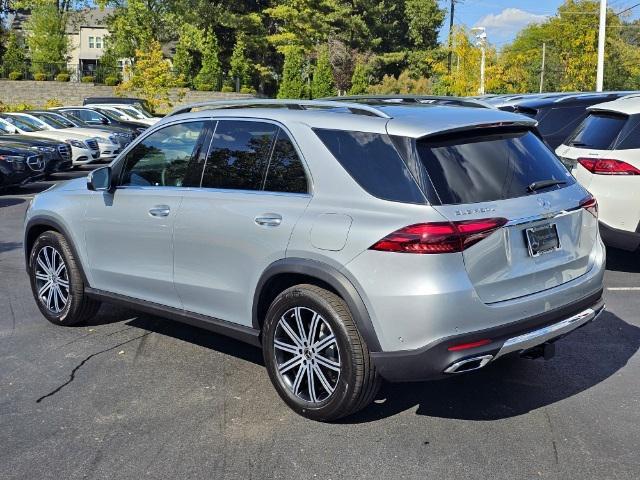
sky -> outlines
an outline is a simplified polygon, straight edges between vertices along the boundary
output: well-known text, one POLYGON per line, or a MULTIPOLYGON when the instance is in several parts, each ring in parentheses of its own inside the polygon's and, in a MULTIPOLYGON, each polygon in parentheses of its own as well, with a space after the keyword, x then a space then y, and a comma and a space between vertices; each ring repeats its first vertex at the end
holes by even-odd
MULTIPOLYGON (((489 42, 500 48, 511 41, 522 28, 531 23, 543 21, 547 16, 554 15, 563 0, 521 0, 517 1, 499 0, 457 0, 455 6, 454 23, 465 25, 470 28, 476 26, 485 26, 489 42)), ((620 12, 638 3, 640 0, 608 0, 608 6, 616 12, 620 12)), ((628 11, 629 18, 635 19, 640 17, 640 5, 628 11)), ((446 39, 448 34, 449 15, 441 32, 441 40, 446 39)), ((440 5, 449 9, 449 0, 440 0, 440 5)))

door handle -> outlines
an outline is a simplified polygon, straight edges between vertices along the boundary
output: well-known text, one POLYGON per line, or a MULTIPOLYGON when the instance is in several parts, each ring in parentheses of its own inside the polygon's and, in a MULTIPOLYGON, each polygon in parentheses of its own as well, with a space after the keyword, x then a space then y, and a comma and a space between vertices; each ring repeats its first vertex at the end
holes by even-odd
POLYGON ((266 214, 259 216, 254 219, 255 223, 261 226, 275 227, 280 225, 282 222, 282 216, 278 214, 268 213, 270 214, 266 214))
POLYGON ((170 207, 166 205, 158 205, 149 209, 149 213, 151 216, 158 217, 166 217, 169 215, 170 211, 170 207))

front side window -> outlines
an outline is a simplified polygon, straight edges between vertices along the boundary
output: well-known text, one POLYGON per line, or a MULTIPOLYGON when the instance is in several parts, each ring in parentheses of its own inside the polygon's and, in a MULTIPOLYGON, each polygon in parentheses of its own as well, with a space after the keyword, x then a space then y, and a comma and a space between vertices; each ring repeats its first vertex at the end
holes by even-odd
POLYGON ((197 156, 197 151, 206 122, 199 121, 176 124, 161 129, 148 136, 134 147, 127 155, 121 177, 120 186, 152 186, 179 187, 192 185, 190 178, 195 177, 200 178, 198 174, 189 176, 190 161, 197 156))
POLYGON ((223 120, 218 122, 211 145, 202 180, 202 187, 211 188, 246 190, 261 190, 265 172, 272 150, 274 140, 278 130, 277 126, 269 123, 252 121, 243 121, 223 120))

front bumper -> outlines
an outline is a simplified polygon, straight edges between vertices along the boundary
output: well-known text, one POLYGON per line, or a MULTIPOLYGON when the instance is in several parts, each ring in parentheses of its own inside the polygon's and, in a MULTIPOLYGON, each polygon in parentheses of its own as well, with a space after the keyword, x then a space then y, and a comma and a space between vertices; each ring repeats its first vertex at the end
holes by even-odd
POLYGON ((443 377, 450 373, 460 373, 462 365, 472 366, 468 370, 480 368, 500 357, 510 354, 516 354, 545 343, 555 341, 596 318, 605 309, 601 290, 578 301, 557 309, 500 326, 438 340, 420 349, 388 352, 372 352, 371 356, 378 372, 385 379, 392 382, 429 380, 443 377), (457 345, 477 342, 489 339, 489 343, 460 351, 450 351, 450 347, 457 345), (466 363, 473 359, 474 363, 466 363))
POLYGON ((104 144, 100 143, 99 146, 100 151, 99 154, 100 159, 104 160, 109 159, 113 159, 119 154, 121 150, 121 146, 118 144, 104 144))

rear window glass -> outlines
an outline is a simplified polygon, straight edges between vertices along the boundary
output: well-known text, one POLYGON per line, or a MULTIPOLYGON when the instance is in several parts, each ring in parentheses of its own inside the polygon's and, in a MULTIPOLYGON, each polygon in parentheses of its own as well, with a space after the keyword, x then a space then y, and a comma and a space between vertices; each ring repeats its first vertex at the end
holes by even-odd
POLYGON ((610 149, 626 122, 627 117, 623 115, 619 115, 598 113, 591 113, 587 117, 568 140, 567 144, 571 146, 601 150, 610 149))
POLYGON ((425 203, 425 199, 403 161, 396 150, 389 136, 375 133, 318 129, 314 131, 342 166, 363 189, 373 196, 387 200, 409 203, 425 203))
POLYGON ((573 178, 554 155, 535 134, 529 131, 488 133, 475 133, 472 137, 459 135, 427 139, 417 141, 417 151, 439 197, 442 204, 460 204, 493 201, 519 197, 530 194, 528 188, 532 183, 545 180, 558 180, 567 183, 549 187, 537 192, 560 188, 575 182, 573 178))
POLYGON ((632 115, 630 120, 622 131, 617 143, 614 148, 617 150, 640 149, 640 116, 636 115, 632 115))

